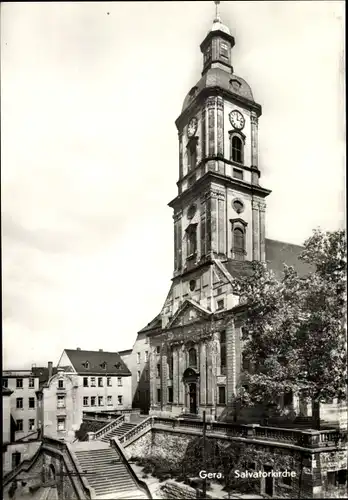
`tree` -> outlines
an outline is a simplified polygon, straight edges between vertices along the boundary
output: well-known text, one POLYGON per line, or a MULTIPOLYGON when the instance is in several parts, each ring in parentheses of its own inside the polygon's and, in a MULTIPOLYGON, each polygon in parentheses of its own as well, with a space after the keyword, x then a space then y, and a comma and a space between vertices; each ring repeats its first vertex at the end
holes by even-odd
POLYGON ((253 276, 239 280, 239 291, 241 302, 246 305, 243 355, 250 361, 252 369, 245 376, 245 386, 240 388, 239 398, 243 405, 252 405, 259 402, 277 406, 280 411, 280 395, 290 391, 297 394, 301 393, 313 401, 316 428, 319 424, 319 403, 335 397, 341 398, 345 397, 346 373, 346 340, 344 320, 346 275, 345 271, 346 255, 346 246, 345 233, 341 231, 323 233, 317 229, 305 243, 301 259, 313 267, 313 271, 303 278, 299 277, 294 269, 285 265, 282 279, 278 281, 264 263, 253 262, 254 271, 253 276))

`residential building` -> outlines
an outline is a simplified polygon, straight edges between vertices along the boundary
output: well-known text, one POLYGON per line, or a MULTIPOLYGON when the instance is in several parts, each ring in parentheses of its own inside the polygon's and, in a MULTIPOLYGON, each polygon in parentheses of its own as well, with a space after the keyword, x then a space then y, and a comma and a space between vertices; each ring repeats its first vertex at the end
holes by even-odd
POLYGON ((15 427, 15 434, 14 438, 16 441, 25 437, 37 430, 36 411, 36 392, 39 388, 39 379, 32 370, 7 370, 3 372, 2 379, 2 386, 9 389, 12 393, 10 397, 11 415, 14 421, 15 427))
POLYGON ((59 367, 56 373, 50 377, 48 381, 44 383, 38 393, 38 403, 37 420, 43 435, 68 442, 73 442, 75 438, 75 432, 79 429, 82 422, 82 401, 79 384, 79 378, 77 374, 66 372, 64 367, 59 367))
POLYGON ((58 368, 65 367, 70 373, 78 376, 78 397, 81 401, 84 412, 93 411, 116 411, 131 408, 132 404, 132 377, 130 371, 117 352, 105 352, 101 349, 98 351, 89 351, 78 348, 74 350, 70 349, 64 350, 58 364, 58 368))

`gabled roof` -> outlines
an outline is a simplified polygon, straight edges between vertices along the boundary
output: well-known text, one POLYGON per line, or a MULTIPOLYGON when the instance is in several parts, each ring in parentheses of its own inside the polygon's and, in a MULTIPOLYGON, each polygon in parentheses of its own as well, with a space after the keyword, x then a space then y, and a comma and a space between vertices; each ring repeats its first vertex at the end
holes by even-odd
POLYGON ((73 367, 78 374, 115 375, 130 376, 131 373, 117 352, 93 351, 65 349, 65 353, 69 358, 73 367))
POLYGON ((207 309, 206 309, 191 299, 186 299, 180 306, 172 318, 167 326, 167 328, 169 328, 173 326, 177 323, 178 323, 179 318, 184 315, 185 311, 190 308, 196 312, 198 318, 206 317, 207 318, 213 313, 207 309))
POLYGON ((265 239, 266 253, 266 260, 269 268, 274 272, 278 279, 282 277, 284 263, 289 266, 293 266, 300 277, 304 277, 315 270, 314 266, 312 266, 300 260, 299 259, 299 255, 303 252, 304 248, 303 246, 293 244, 270 239, 265 239))

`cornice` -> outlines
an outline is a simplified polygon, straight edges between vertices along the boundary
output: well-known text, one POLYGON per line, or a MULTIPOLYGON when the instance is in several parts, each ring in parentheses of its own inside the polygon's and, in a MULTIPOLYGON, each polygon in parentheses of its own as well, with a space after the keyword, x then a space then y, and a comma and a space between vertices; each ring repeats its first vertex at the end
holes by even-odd
POLYGON ((186 202, 190 197, 202 194, 205 184, 209 184, 211 180, 219 181, 221 186, 233 188, 250 195, 255 194, 263 198, 267 197, 272 191, 257 185, 251 184, 241 180, 223 175, 216 172, 208 171, 189 188, 168 203, 168 207, 174 208, 181 204, 186 202))
POLYGON ((258 119, 262 114, 262 109, 261 105, 244 97, 222 88, 218 86, 214 87, 205 87, 200 91, 197 94, 192 101, 184 111, 178 117, 175 122, 176 127, 180 131, 184 126, 189 117, 191 117, 195 108, 196 107, 205 105, 204 100, 211 97, 219 96, 242 105, 255 113, 258 119))

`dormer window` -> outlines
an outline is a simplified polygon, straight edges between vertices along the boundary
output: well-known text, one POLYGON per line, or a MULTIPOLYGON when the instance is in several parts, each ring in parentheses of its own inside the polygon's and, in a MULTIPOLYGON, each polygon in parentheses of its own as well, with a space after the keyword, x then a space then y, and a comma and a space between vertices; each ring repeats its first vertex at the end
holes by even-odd
POLYGON ((104 362, 100 365, 102 369, 106 369, 107 368, 107 364, 108 363, 104 362))
POLYGON ((118 362, 114 365, 116 369, 120 369, 121 367, 121 363, 118 362))
POLYGON ((190 90, 189 95, 191 98, 192 99, 194 98, 197 93, 198 89, 198 88, 199 87, 195 86, 190 90))
POLYGON ((89 361, 85 361, 87 362, 82 363, 82 366, 87 369, 89 369, 90 365, 89 361))

